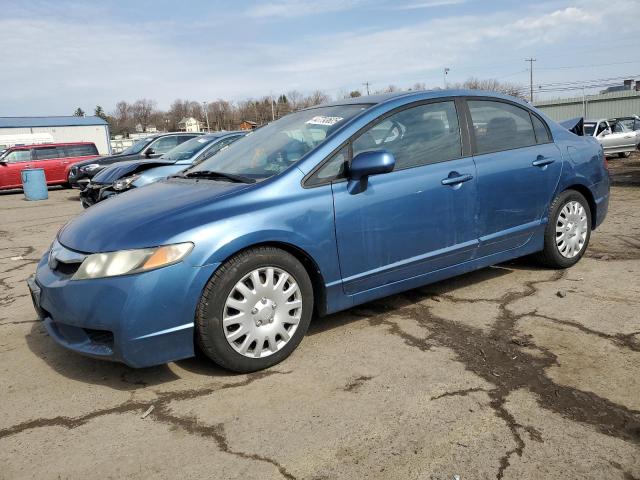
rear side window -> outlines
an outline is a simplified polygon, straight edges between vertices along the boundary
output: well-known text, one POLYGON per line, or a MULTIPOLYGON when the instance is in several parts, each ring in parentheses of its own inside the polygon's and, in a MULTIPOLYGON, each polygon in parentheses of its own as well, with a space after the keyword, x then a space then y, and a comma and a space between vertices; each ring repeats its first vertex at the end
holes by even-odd
POLYGON ((35 159, 42 160, 60 158, 65 156, 64 150, 62 148, 52 147, 42 147, 40 148, 35 148, 34 151, 35 155, 35 159))
POLYGON ((538 144, 548 143, 552 142, 550 136, 546 126, 538 117, 532 114, 531 116, 535 133, 536 139, 538 144))
POLYGON ((16 150, 9 153, 2 159, 8 163, 26 162, 31 160, 31 154, 30 150, 16 150))
POLYGON ((361 152, 375 150, 387 150, 393 154, 396 160, 396 170, 461 158, 461 141, 460 130, 455 105, 452 100, 421 105, 405 109, 393 114, 374 125, 361 134, 354 140, 352 145, 354 157, 361 152))
POLYGON ((508 150, 530 146, 536 144, 536 140, 530 114, 527 110, 508 103, 486 100, 469 100, 468 104, 471 115, 476 142, 476 150, 478 154, 508 150))
POLYGON ((98 155, 98 151, 94 144, 85 144, 81 145, 70 145, 64 147, 65 152, 67 157, 78 157, 87 156, 98 155))

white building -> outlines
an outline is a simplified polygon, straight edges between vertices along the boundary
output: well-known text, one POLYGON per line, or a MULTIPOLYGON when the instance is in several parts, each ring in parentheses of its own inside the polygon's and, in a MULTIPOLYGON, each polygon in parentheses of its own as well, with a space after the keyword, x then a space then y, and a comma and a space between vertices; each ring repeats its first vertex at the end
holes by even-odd
POLYGON ((188 132, 200 132, 202 124, 203 123, 192 117, 184 118, 178 123, 178 130, 188 132))
POLYGON ((43 143, 43 139, 48 142, 56 143, 75 142, 93 142, 102 156, 111 154, 109 128, 108 123, 99 117, 91 116, 84 117, 66 116, 52 116, 50 117, 0 117, 0 145, 11 146, 18 144, 30 144, 43 143))

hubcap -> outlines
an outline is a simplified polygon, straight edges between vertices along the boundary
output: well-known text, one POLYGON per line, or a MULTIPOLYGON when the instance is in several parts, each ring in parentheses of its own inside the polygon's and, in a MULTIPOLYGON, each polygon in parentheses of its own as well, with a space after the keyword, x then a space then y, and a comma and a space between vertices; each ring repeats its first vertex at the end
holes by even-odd
POLYGON ((581 252, 585 244, 588 231, 588 218, 584 207, 578 201, 571 201, 564 205, 559 214, 556 225, 556 243, 559 253, 566 258, 573 258, 581 252))
POLYGON ((282 269, 275 267, 262 267, 251 272, 244 277, 233 287, 226 300, 223 315, 223 327, 226 339, 234 350, 247 357, 258 358, 269 356, 284 347, 295 333, 302 314, 302 297, 300 289, 294 277, 282 269))

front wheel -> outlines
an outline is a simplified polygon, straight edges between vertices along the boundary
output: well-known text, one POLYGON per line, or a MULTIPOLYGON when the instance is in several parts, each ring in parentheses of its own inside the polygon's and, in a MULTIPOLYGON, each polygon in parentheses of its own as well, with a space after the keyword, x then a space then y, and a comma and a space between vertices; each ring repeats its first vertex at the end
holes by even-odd
POLYGON ((552 268, 567 268, 573 266, 581 259, 585 252, 589 242, 591 231, 591 214, 589 205, 583 195, 574 190, 567 190, 558 195, 550 205, 549 221, 545 229, 544 248, 538 255, 538 259, 544 264, 552 268))
POLYGON ((203 292, 196 315, 196 340, 203 353, 224 368, 243 373, 265 369, 278 363, 290 355, 304 337, 312 316, 314 298, 312 284, 305 268, 297 259, 285 251, 271 247, 257 247, 242 252, 224 263, 210 279, 203 292))

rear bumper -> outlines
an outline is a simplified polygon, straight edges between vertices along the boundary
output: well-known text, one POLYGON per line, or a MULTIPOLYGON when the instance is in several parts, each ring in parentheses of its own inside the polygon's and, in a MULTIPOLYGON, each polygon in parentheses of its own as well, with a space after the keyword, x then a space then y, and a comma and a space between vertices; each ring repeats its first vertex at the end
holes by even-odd
POLYGON ((196 309, 204 286, 218 265, 194 267, 184 262, 156 270, 139 274, 101 279, 72 281, 69 276, 63 275, 49 268, 45 256, 39 263, 35 277, 29 280, 35 307, 49 335, 59 344, 68 349, 90 357, 122 362, 136 368, 151 366, 194 356, 194 321, 196 309))

